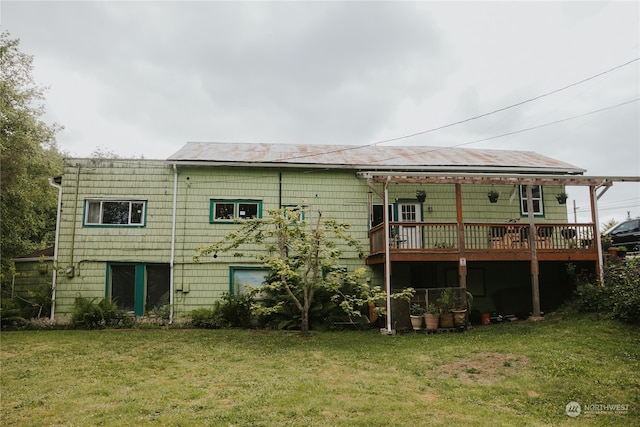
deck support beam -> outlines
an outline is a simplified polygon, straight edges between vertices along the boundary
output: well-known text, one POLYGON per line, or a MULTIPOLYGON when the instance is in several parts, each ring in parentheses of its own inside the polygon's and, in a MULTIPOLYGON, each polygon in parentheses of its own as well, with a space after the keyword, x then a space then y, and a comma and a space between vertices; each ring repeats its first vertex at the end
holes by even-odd
POLYGON ((531 273, 532 295, 532 314, 530 318, 532 320, 540 320, 541 318, 539 283, 539 264, 537 256, 536 232, 534 215, 533 202, 532 185, 526 185, 526 194, 527 212, 529 227, 529 245, 531 252, 531 273))
POLYGON ((589 186, 592 221, 594 224, 594 236, 593 236, 598 252, 598 260, 596 263, 596 276, 600 284, 602 284, 604 279, 604 271, 603 252, 600 232, 599 219, 597 204, 598 199, 608 190, 609 186, 606 186, 604 190, 598 196, 597 194, 598 186, 589 186))
POLYGON ((456 183, 455 188, 456 208, 458 243, 457 241, 460 256, 459 263, 459 281, 460 285, 465 291, 465 302, 466 300, 467 276, 467 266, 465 250, 465 238, 463 218, 462 199, 462 191, 460 183, 456 183))
POLYGON ((384 202, 383 208, 384 238, 384 250, 385 266, 384 271, 385 279, 386 301, 386 326, 387 334, 391 335, 393 333, 392 324, 392 315, 391 310, 392 306, 391 301, 391 272, 390 249, 390 235, 388 211, 387 207, 389 203, 388 186, 390 180, 390 176, 383 184, 384 202))

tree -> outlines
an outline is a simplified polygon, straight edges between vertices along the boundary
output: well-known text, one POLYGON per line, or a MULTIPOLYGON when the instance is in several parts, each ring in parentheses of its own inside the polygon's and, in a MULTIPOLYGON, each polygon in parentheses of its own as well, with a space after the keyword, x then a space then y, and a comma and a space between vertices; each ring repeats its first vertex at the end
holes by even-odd
POLYGON ((122 157, 113 151, 103 146, 97 146, 92 153, 91 153, 89 157, 93 159, 119 159, 122 157))
POLYGON ((0 37, 0 165, 2 169, 0 177, 1 237, 2 258, 1 263, 0 278, 4 284, 10 279, 12 268, 10 259, 52 245, 54 240, 57 202, 57 193, 48 183, 48 178, 62 174, 63 162, 55 141, 55 134, 63 128, 55 124, 49 125, 41 119, 44 113, 44 88, 36 84, 32 76, 33 58, 19 50, 19 39, 11 39, 8 32, 2 32, 0 37))
MULTIPOLYGON (((257 252, 253 255, 272 271, 271 280, 264 285, 273 291, 284 291, 299 310, 301 317, 301 333, 306 336, 309 331, 309 311, 312 306, 316 292, 322 288, 334 294, 334 299, 349 316, 360 315, 359 308, 367 303, 385 298, 378 287, 370 289, 363 279, 365 272, 364 267, 350 273, 338 263, 342 254, 340 246, 352 249, 362 258, 362 252, 358 242, 347 233, 349 225, 332 219, 324 219, 320 210, 315 218, 309 218, 309 213, 300 207, 288 208, 284 211, 269 211, 269 217, 240 221, 241 225, 237 231, 230 232, 220 241, 209 246, 197 248, 196 262, 200 262, 202 257, 213 254, 214 258, 218 258, 218 253, 226 253, 247 246, 257 245, 267 249, 257 252), (342 290, 345 284, 355 293, 351 295, 345 294, 342 290)), ((246 256, 241 252, 234 252, 233 257, 246 256)))

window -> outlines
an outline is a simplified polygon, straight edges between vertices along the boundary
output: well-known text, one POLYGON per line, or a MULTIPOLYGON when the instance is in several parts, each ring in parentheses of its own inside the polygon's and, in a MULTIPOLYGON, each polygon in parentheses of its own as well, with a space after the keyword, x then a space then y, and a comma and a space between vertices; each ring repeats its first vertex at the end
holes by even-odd
POLYGON ((230 293, 235 294, 235 295, 248 292, 248 287, 262 287, 270 271, 261 267, 247 267, 230 267, 230 293))
POLYGON ((400 221, 405 222, 415 222, 419 220, 417 212, 418 212, 419 205, 415 203, 398 203, 398 209, 400 221))
MULTIPOLYGON (((532 193, 533 211, 534 215, 544 215, 543 206, 542 187, 538 185, 532 185, 532 193)), ((526 186, 520 186, 521 215, 528 215, 527 205, 526 186)))
POLYGON ((168 264, 119 264, 115 263, 109 265, 108 271, 107 290, 108 297, 117 304, 118 308, 127 311, 134 311, 136 315, 140 316, 169 303, 169 286, 170 269, 168 264))
MULTIPOLYGON (((371 228, 383 223, 384 220, 383 215, 384 213, 382 204, 377 203, 373 205, 370 222, 371 222, 371 228)), ((393 207, 390 203, 388 206, 388 215, 389 221, 393 221, 393 207)))
POLYGON ((262 202, 257 200, 223 200, 211 199, 211 207, 210 222, 232 221, 236 219, 243 220, 257 218, 261 218, 262 214, 262 202))
POLYGON ((85 216, 84 225, 125 226, 144 226, 146 211, 146 201, 101 200, 87 200, 85 203, 85 216))
POLYGON ((302 223, 305 219, 305 214, 306 206, 294 205, 284 205, 283 208, 283 215, 284 215, 292 220, 291 222, 295 222, 302 223))

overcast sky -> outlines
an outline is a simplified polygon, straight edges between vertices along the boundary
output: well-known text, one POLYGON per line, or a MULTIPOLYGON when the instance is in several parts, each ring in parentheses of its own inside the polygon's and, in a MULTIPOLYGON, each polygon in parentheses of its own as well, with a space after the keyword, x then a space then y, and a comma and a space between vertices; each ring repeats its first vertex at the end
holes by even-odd
MULTIPOLYGON (((640 2, 253 2, 1 2, 1 29, 21 40, 21 50, 34 57, 34 74, 39 84, 48 86, 45 119, 66 127, 58 136, 59 147, 73 156, 89 156, 98 146, 124 157, 167 158, 188 141, 221 141, 308 144, 366 144, 426 131, 500 109, 570 86, 554 94, 477 120, 385 144, 529 150, 585 168, 588 175, 640 176, 640 2), (518 131, 578 116, 581 117, 523 132, 518 131)), ((616 184, 600 201, 600 221, 640 216, 640 184, 616 184)), ((575 198, 579 220, 589 220, 587 193, 584 189, 568 188, 570 216, 575 198)))

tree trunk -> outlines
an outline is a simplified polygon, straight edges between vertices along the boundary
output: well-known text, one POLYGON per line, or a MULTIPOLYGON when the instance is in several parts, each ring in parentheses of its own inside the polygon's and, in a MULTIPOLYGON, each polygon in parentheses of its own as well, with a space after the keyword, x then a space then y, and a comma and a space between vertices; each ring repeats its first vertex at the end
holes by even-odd
POLYGON ((301 328, 301 335, 305 336, 309 335, 309 310, 305 307, 301 312, 302 317, 301 328))

